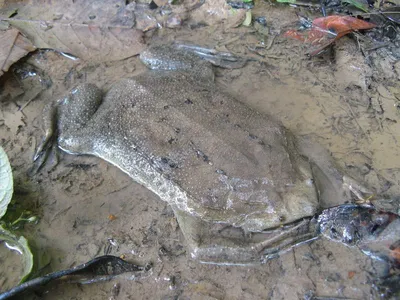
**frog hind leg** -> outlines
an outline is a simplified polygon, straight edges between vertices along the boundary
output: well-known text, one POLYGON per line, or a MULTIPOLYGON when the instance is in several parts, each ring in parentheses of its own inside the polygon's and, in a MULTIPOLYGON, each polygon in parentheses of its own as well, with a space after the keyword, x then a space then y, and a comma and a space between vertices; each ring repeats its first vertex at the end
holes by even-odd
POLYGON ((293 224, 261 232, 246 233, 243 229, 226 224, 202 220, 201 217, 196 216, 178 209, 174 208, 175 215, 189 247, 191 258, 202 263, 222 265, 258 265, 276 257, 295 246, 308 241, 314 240, 317 235, 317 228, 314 222, 307 218, 300 220, 293 224))
MULTIPOLYGON (((83 84, 74 88, 65 96, 55 101, 52 101, 46 105, 43 111, 43 121, 44 135, 35 152, 33 160, 38 164, 34 169, 39 170, 44 163, 50 151, 54 151, 53 146, 58 146, 57 143, 62 139, 75 132, 77 132, 87 124, 100 105, 102 100, 102 91, 93 84, 83 84)), ((73 150, 69 151, 69 149, 63 149, 69 152, 75 152, 73 150)))
POLYGON ((296 140, 299 153, 308 158, 311 168, 314 181, 318 191, 321 207, 322 208, 327 208, 339 205, 348 202, 360 202, 364 201, 373 195, 373 192, 354 179, 344 174, 344 173, 331 156, 326 149, 317 143, 312 141, 307 137, 300 137, 296 140))

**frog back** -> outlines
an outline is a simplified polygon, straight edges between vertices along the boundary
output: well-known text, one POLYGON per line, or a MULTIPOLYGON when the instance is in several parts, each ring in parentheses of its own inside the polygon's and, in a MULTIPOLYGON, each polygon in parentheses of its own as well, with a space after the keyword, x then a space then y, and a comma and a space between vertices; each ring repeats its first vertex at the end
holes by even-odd
MULTIPOLYGON (((119 126, 112 132, 117 132, 125 138, 114 141, 113 145, 121 143, 117 148, 133 149, 142 155, 149 166, 172 185, 176 186, 187 195, 186 204, 189 210, 207 220, 227 223, 253 231, 258 231, 294 221, 300 218, 314 214, 318 206, 317 195, 312 182, 307 160, 297 153, 295 137, 269 116, 261 114, 244 105, 225 93, 219 91, 210 84, 199 84, 189 75, 182 72, 175 75, 149 72, 134 79, 124 80, 117 84, 108 92, 104 102, 122 106, 112 110, 116 115, 110 114, 106 117, 119 121, 110 122, 110 126, 119 126)), ((107 159, 123 169, 129 174, 133 172, 129 170, 129 162, 115 161, 121 158, 113 158, 107 159)), ((157 188, 151 188, 163 199, 173 204, 177 204, 173 198, 157 192, 157 188)))

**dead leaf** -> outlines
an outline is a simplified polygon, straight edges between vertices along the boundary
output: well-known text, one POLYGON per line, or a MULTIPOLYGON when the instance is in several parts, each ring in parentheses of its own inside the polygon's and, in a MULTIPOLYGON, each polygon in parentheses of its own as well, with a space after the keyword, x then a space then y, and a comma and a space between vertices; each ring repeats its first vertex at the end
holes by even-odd
POLYGON ((10 29, 5 31, 0 31, 0 76, 9 69, 10 66, 28 53, 36 49, 29 40, 22 36, 18 30, 14 29, 10 29))
POLYGON ((22 4, 18 8, 18 14, 11 18, 3 18, 3 21, 7 21, 32 41, 37 48, 48 48, 71 54, 87 61, 97 62, 121 60, 138 54, 144 49, 143 32, 135 27, 135 19, 134 12, 122 0, 104 1, 89 0, 85 1, 38 1, 32 0, 29 5, 22 4))
POLYGON ((335 16, 322 17, 314 20, 311 27, 304 30, 289 30, 283 35, 285 36, 294 38, 311 45, 310 55, 316 55, 322 52, 327 47, 337 40, 345 35, 357 30, 364 30, 376 27, 376 25, 350 16, 345 16, 333 15, 335 16))
POLYGON ((11 25, 17 28, 27 36, 37 48, 48 48, 71 54, 87 61, 93 61, 97 62, 104 61, 112 61, 119 60, 139 54, 144 49, 143 32, 134 28, 118 26, 106 26, 79 24, 72 23, 68 24, 57 22, 47 22, 24 20, 16 20, 8 19, 11 25))

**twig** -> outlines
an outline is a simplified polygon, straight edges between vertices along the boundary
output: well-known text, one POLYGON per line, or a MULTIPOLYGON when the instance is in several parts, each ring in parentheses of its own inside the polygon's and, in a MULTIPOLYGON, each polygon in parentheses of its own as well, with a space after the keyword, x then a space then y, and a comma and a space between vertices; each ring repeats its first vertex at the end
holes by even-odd
POLYGON ((271 41, 268 40, 269 42, 266 48, 266 50, 270 50, 272 47, 277 36, 276 33, 274 36, 273 34, 271 41))
POLYGON ((382 43, 372 47, 365 49, 365 51, 370 51, 385 47, 389 46, 391 43, 389 42, 385 42, 387 43, 382 43))
POLYGON ((57 218, 61 215, 64 214, 72 208, 72 206, 70 206, 56 213, 50 222, 50 224, 57 218))

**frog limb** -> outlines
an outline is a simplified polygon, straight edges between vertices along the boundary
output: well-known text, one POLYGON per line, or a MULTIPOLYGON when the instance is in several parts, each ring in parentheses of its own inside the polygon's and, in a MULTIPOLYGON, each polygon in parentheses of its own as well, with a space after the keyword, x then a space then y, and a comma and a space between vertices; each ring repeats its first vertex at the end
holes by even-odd
MULTIPOLYGON (((175 215, 191 251, 191 257, 204 263, 223 265, 229 264, 240 265, 249 265, 262 263, 284 252, 301 243, 313 240, 317 235, 317 229, 315 222, 311 222, 311 218, 305 218, 292 224, 283 226, 281 228, 260 232, 254 232, 247 236, 245 241, 237 236, 234 232, 229 235, 223 235, 220 230, 215 230, 216 223, 205 221, 198 217, 191 215, 176 208, 174 208, 175 215)), ((238 232, 242 229, 231 227, 238 232)), ((242 231, 239 235, 243 235, 242 231)))
POLYGON ((233 55, 232 53, 226 52, 221 52, 214 49, 207 48, 203 47, 197 45, 184 42, 177 42, 174 44, 178 49, 182 49, 191 52, 211 63, 216 66, 229 69, 235 69, 244 67, 248 59, 233 55))
POLYGON ((327 150, 320 145, 312 141, 306 137, 299 137, 297 140, 297 145, 299 152, 303 155, 308 157, 317 189, 322 209, 335 206, 345 203, 343 202, 363 201, 373 194, 369 189, 363 186, 354 179, 348 176, 343 176, 344 173, 336 163, 327 150))
POLYGON ((91 118, 99 106, 102 100, 102 95, 101 90, 97 88, 94 84, 84 84, 77 87, 73 88, 66 96, 51 102, 46 105, 43 112, 43 126, 45 134, 38 146, 34 156, 34 161, 38 161, 38 170, 44 164, 47 157, 56 139, 64 132, 73 132, 78 130, 84 126, 91 118))
POLYGON ((50 102, 44 107, 43 114, 44 115, 43 120, 43 126, 45 133, 41 141, 37 147, 33 160, 35 161, 39 160, 40 166, 44 162, 40 162, 42 157, 47 157, 49 152, 48 150, 50 147, 56 131, 57 121, 57 108, 60 103, 62 99, 58 99, 60 100, 50 102))

